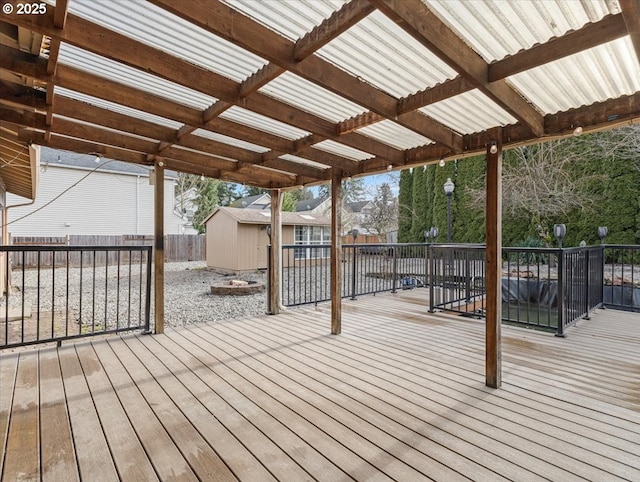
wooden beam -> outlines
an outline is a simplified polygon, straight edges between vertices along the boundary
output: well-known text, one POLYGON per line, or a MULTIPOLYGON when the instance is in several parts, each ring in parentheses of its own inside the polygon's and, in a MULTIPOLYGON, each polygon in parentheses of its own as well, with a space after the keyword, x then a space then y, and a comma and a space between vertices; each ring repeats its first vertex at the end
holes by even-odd
POLYGON ((486 294, 486 385, 493 388, 499 388, 502 382, 501 367, 501 339, 502 283, 502 183, 502 148, 499 130, 496 129, 496 138, 486 147, 486 294))
POLYGON ((355 116, 344 121, 338 123, 336 127, 336 131, 338 135, 341 135, 355 131, 360 128, 379 122, 384 120, 385 118, 379 115, 372 112, 365 112, 365 113, 355 116))
POLYGON ((619 0, 620 5, 623 17, 635 51, 639 63, 640 61, 640 0, 619 0))
MULTIPOLYGON (((59 39, 95 53, 143 70, 176 83, 221 99, 266 116, 329 138, 337 138, 335 124, 271 97, 256 92, 245 99, 239 97, 240 85, 222 76, 198 67, 186 61, 173 57, 165 52, 139 43, 131 39, 72 15, 68 16, 66 29, 61 33, 51 25, 53 20, 44 15, 36 19, 26 19, 13 16, 8 19, 12 23, 43 32, 55 39, 59 39), (110 42, 102 42, 101 38, 108 38, 110 42)), ((200 112, 193 118, 194 110, 124 85, 65 66, 59 66, 55 81, 57 85, 132 107, 143 104, 144 108, 134 107, 167 118, 179 120, 187 125, 202 127, 203 120, 211 120, 211 112, 204 116, 200 112), (173 113, 170 106, 176 108, 173 113), (120 100, 113 100, 115 95, 120 100)), ((384 144, 368 137, 366 144, 383 149, 384 144)), ((348 140, 339 139, 348 145, 348 140)), ((402 155, 396 148, 396 155, 402 155)), ((423 122, 424 115, 418 121, 423 122)))
POLYGON ((275 315, 280 313, 282 302, 282 231, 281 214, 283 197, 280 189, 275 189, 270 192, 271 200, 271 222, 270 226, 271 232, 270 238, 269 267, 269 277, 268 281, 269 285, 269 314, 275 315))
MULTIPOLYGON (((620 38, 626 35, 626 28, 622 14, 608 15, 599 21, 587 25, 582 28, 553 39, 497 61, 489 65, 488 79, 491 83, 507 77, 577 53, 620 38)), ((640 20, 636 19, 636 25, 640 20)))
POLYGON ((342 190, 342 170, 333 167, 331 181, 331 237, 330 260, 330 288, 331 310, 331 334, 336 335, 341 334, 342 294, 342 251, 341 238, 342 190))
MULTIPOLYGON (((540 137, 544 135, 543 116, 504 80, 489 83, 488 78, 488 64, 459 37, 420 0, 369 0, 381 11, 442 60, 472 83, 494 102, 518 119, 522 123, 531 129, 536 136, 540 137)), ((433 137, 429 137, 434 140, 441 141, 433 137)))
POLYGON ((160 160, 156 160, 153 176, 154 182, 154 248, 153 252, 154 260, 154 332, 161 335, 164 331, 165 316, 164 305, 164 163, 160 160))
POLYGON ((298 62, 306 58, 347 30, 374 11, 374 7, 366 0, 352 0, 344 5, 338 10, 295 43, 293 55, 294 60, 298 62))
POLYGON ((397 110, 399 114, 407 112, 421 108, 460 94, 473 90, 476 86, 461 75, 455 78, 444 82, 435 86, 408 96, 399 100, 397 110))
POLYGON ((151 2, 190 22, 266 59, 282 68, 290 71, 378 114, 394 120, 405 127, 455 149, 461 148, 461 136, 446 126, 426 116, 413 112, 409 112, 400 117, 396 117, 397 100, 393 96, 350 74, 318 56, 312 55, 297 63, 294 57, 295 44, 259 23, 216 0, 212 0, 206 3, 193 3, 185 4, 168 0, 151 0, 151 2))

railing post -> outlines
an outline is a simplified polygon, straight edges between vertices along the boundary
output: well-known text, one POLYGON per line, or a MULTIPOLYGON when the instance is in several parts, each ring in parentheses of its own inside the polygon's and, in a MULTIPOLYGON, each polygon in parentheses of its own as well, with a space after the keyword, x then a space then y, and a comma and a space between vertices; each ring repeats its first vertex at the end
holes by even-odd
POLYGON ((397 253, 396 246, 392 246, 393 256, 393 261, 392 282, 393 284, 391 293, 396 293, 397 291, 397 253))
POLYGON ((585 314, 584 319, 589 320, 590 318, 590 252, 589 248, 586 248, 585 255, 585 314))
POLYGON ((354 244, 352 247, 352 268, 351 291, 351 300, 356 300, 356 284, 357 262, 357 250, 354 244))
POLYGON ((433 245, 429 244, 427 248, 429 269, 429 276, 428 280, 429 284, 429 312, 434 314, 435 301, 434 278, 434 261, 435 257, 434 254, 433 245))
POLYGON ((558 251, 558 289, 557 300, 558 316, 557 325, 556 336, 561 337, 566 337, 564 330, 564 260, 564 256, 561 247, 558 251))
MULTIPOLYGON (((601 292, 601 308, 606 309, 604 300, 605 298, 605 265, 606 261, 605 256, 605 246, 606 246, 603 242, 600 246, 602 259, 601 266, 601 283, 602 287, 601 292)), ((612 277, 613 279, 613 274, 612 277)))
POLYGON ((465 278, 466 284, 465 288, 466 290, 465 294, 466 298, 466 302, 469 303, 471 299, 471 284, 470 267, 470 263, 469 259, 470 251, 466 250, 465 253, 465 278))
POLYGON ((273 314, 271 304, 272 300, 270 295, 271 289, 270 276, 272 267, 271 264, 272 259, 271 256, 271 248, 272 250, 271 244, 267 244, 267 274, 266 278, 267 282, 266 284, 267 304, 267 314, 273 314))
MULTIPOLYGON (((150 328, 150 318, 151 296, 152 270, 152 254, 153 252, 151 247, 147 247, 146 252, 147 252, 146 275, 146 285, 145 308, 145 325, 144 334, 151 334, 152 332, 150 328)), ((95 259, 95 253, 94 255, 94 261, 95 259)))

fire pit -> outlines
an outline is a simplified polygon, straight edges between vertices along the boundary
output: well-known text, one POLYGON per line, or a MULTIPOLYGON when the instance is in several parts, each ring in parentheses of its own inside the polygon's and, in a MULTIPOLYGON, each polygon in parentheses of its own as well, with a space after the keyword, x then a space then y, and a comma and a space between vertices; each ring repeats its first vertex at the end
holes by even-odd
POLYGON ((226 296, 233 295, 239 296, 246 295, 250 295, 264 291, 265 287, 264 283, 256 281, 231 280, 211 285, 211 294, 226 296))

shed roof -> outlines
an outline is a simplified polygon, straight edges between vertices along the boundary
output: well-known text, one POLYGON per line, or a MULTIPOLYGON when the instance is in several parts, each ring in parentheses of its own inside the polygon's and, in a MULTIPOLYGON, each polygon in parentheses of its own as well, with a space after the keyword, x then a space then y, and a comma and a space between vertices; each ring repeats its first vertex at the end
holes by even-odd
MULTIPOLYGON (((271 223, 271 216, 269 211, 245 209, 228 207, 217 207, 205 220, 205 224, 216 215, 220 213, 230 216, 240 224, 255 224, 266 225, 271 223)), ((281 225, 307 225, 330 226, 330 220, 328 217, 294 212, 281 212, 281 225)))
POLYGON ((500 0, 301 0, 177 2, 170 0, 129 0, 126 8, 114 8, 113 3, 88 0, 61 0, 47 2, 45 15, 4 14, 0 50, 0 105, 4 127, 24 141, 81 152, 97 152, 111 158, 149 166, 160 160, 171 169, 269 188, 287 187, 325 182, 337 168, 344 178, 482 153, 491 142, 501 142, 505 148, 640 120, 640 0, 500 0), (43 36, 43 49, 20 45, 17 41, 31 31, 43 36))

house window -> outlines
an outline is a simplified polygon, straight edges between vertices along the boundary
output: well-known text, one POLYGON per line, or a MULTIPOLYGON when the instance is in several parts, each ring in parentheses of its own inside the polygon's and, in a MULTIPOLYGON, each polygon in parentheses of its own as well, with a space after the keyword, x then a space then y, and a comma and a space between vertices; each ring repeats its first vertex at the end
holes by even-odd
MULTIPOLYGON (((330 244, 330 228, 325 226, 311 226, 295 225, 295 244, 313 245, 330 244)), ((296 248, 294 253, 295 259, 303 259, 326 258, 330 257, 330 252, 328 248, 296 248)))

